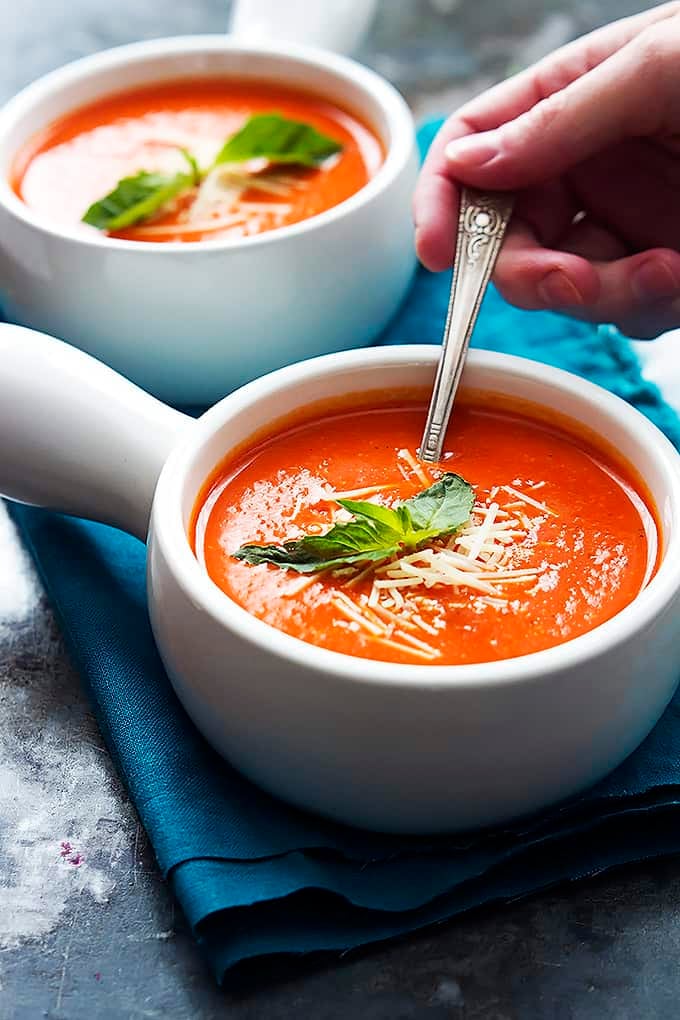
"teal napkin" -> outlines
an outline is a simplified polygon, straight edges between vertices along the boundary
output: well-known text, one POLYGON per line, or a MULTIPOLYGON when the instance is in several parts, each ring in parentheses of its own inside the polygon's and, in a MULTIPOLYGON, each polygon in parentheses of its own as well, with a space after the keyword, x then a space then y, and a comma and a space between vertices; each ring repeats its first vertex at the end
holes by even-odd
MULTIPOLYGON (((382 836, 330 823, 285 805, 251 785, 211 750, 189 721, 173 693, 155 649, 146 612, 143 544, 115 530, 15 504, 10 509, 43 577, 104 737, 150 838, 159 862, 219 980, 238 963, 267 955, 343 951, 416 930, 480 904, 522 896, 556 882, 577 879, 626 862, 680 851, 680 694, 676 697, 651 735, 612 775, 582 796, 539 815, 496 830, 436 838, 382 836)), ((644 378, 629 343, 610 328, 596 328, 547 313, 525 313, 512 309, 492 289, 484 301, 474 345, 527 356, 569 369, 616 392, 648 415, 680 446, 680 420, 644 378)), ((391 344, 439 341, 445 314, 449 279, 419 271, 404 305, 380 342, 391 344)), ((426 147, 437 125, 421 130, 421 143, 426 147)))

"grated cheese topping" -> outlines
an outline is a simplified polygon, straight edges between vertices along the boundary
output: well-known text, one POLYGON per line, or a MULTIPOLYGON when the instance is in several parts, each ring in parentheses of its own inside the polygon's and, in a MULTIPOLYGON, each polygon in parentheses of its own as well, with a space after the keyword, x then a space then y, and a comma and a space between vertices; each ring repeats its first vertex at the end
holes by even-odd
MULTIPOLYGON (((539 526, 550 516, 557 516, 554 510, 531 494, 544 487, 544 481, 513 479, 513 484, 492 486, 485 500, 475 502, 469 522, 449 538, 437 540, 431 546, 381 562, 360 563, 297 578, 283 594, 288 597, 298 594, 319 579, 331 577, 337 584, 330 601, 338 616, 334 624, 362 633, 364 638, 421 660, 434 661, 442 655, 436 646, 437 634, 446 627, 447 613, 453 609, 471 608, 476 613, 518 611, 522 604, 517 595, 530 598, 552 583, 556 568, 545 561, 536 566, 525 567, 527 552, 536 545, 539 526)), ((434 482, 409 450, 398 450, 398 465, 403 476, 412 482, 429 486, 434 482)), ((385 499, 381 494, 394 485, 371 485, 340 492, 327 488, 321 498, 330 502, 340 499, 385 499)), ((333 511, 332 520, 350 519, 351 515, 341 507, 333 511)))
MULTIPOLYGON (((475 503, 469 522, 453 536, 416 552, 394 557, 387 562, 357 566, 331 601, 344 619, 363 631, 367 639, 423 660, 435 661, 441 654, 432 640, 446 625, 445 615, 448 609, 470 607, 477 613, 492 611, 506 613, 520 607, 516 594, 530 597, 541 589, 541 579, 547 579, 552 568, 547 562, 535 567, 520 567, 522 549, 535 541, 538 527, 549 516, 557 516, 551 508, 517 487, 502 485, 491 489, 485 501, 475 503), (371 578, 370 593, 356 595, 357 589, 371 578)), ((409 451, 399 451, 400 462, 410 475, 427 484, 433 483, 409 451)), ((353 491, 351 495, 378 496, 382 486, 353 491)), ((534 492, 545 484, 532 482, 529 486, 534 492)))
POLYGON ((398 461, 402 462, 402 466, 408 467, 408 473, 405 473, 405 477, 409 478, 412 473, 426 489, 433 484, 432 478, 426 473, 422 465, 408 449, 400 449, 397 453, 398 461))

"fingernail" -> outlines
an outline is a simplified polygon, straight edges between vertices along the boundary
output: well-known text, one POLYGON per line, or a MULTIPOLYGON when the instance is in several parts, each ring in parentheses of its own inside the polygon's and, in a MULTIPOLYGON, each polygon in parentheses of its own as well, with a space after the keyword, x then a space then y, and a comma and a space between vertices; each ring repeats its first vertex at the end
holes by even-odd
POLYGON ((471 166, 481 166, 491 161, 499 152, 499 147, 492 131, 478 135, 471 135, 451 141, 446 147, 445 152, 446 158, 456 163, 471 166))
POLYGON ((537 290, 540 298, 546 305, 557 307, 569 307, 583 305, 583 297, 577 288, 564 271, 556 269, 551 271, 538 283, 537 290))
POLYGON ((631 287, 635 296, 641 300, 651 300, 667 298, 677 296, 680 292, 680 281, 674 272, 665 262, 658 260, 648 260, 639 265, 634 272, 631 279, 631 287))

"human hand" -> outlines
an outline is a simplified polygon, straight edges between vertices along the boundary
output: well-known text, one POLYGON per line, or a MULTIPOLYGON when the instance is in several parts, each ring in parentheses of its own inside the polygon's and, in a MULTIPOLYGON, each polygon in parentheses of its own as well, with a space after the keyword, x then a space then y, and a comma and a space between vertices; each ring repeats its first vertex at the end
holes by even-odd
POLYGON ((562 48, 529 69, 485 92, 449 118, 438 134, 423 166, 414 199, 417 253, 425 266, 437 272, 452 264, 460 182, 481 188, 518 191, 515 212, 496 266, 494 280, 505 299, 526 309, 554 308, 588 320, 614 323, 628 335, 647 338, 680 324, 680 3, 673 2, 609 25, 562 48))

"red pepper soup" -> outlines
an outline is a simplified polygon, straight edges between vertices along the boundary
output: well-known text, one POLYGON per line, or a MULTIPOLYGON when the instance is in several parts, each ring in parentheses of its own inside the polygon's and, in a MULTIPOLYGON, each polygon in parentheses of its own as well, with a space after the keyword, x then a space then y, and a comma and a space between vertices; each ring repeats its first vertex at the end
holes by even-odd
POLYGON ((301 221, 330 209, 363 188, 383 162, 383 147, 373 132, 356 117, 318 96, 265 84, 209 80, 180 82, 119 93, 67 114, 39 133, 16 155, 10 181, 20 199, 51 223, 72 226, 82 223, 82 231, 104 230, 111 236, 137 241, 195 241, 245 237, 301 221))
POLYGON ((629 604, 653 575, 658 557, 658 530, 653 505, 627 466, 567 425, 534 418, 525 407, 505 403, 502 398, 475 398, 457 405, 440 465, 422 466, 415 457, 427 408, 412 398, 373 408, 334 407, 308 420, 292 421, 223 464, 208 483, 197 504, 191 528, 195 553, 216 585, 235 602, 266 623, 304 641, 344 654, 399 663, 451 665, 499 660, 550 648, 595 628, 629 604))

